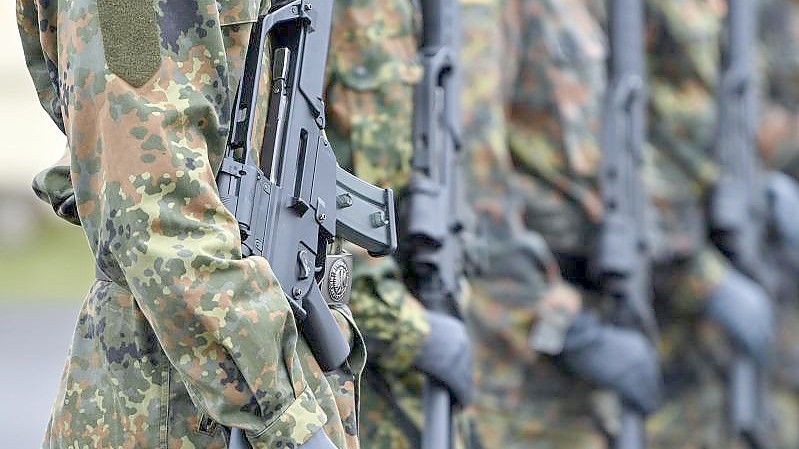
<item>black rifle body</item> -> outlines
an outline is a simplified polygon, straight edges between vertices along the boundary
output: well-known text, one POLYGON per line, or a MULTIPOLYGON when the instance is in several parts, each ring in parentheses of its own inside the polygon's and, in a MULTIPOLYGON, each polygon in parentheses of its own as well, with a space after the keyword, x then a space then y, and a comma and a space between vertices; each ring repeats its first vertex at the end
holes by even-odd
MULTIPOLYGON (((420 53, 424 70, 423 79, 414 92, 414 151, 409 189, 408 237, 411 247, 409 258, 411 269, 414 274, 409 287, 426 308, 433 311, 455 314, 464 269, 463 228, 461 205, 463 206, 459 163, 460 143, 460 80, 458 71, 459 29, 459 6, 457 0, 422 0, 423 35, 420 53)), ((449 449, 453 447, 452 401, 448 389, 433 380, 428 380, 423 393, 423 403, 425 418, 421 444, 421 449, 449 449)))
MULTIPOLYGON (((319 283, 325 273, 327 249, 334 237, 339 236, 364 248, 374 255, 385 255, 396 251, 397 241, 393 191, 372 186, 340 168, 324 133, 325 119, 323 88, 331 24, 332 0, 295 0, 275 7, 254 25, 247 53, 244 71, 235 101, 228 145, 217 179, 221 199, 239 222, 243 256, 261 256, 267 259, 291 305, 301 331, 323 372, 339 368, 348 356, 350 348, 331 313, 319 283), (267 96, 269 103, 262 143, 253 141, 257 133, 256 104, 267 96), (266 71, 271 69, 270 84, 263 87, 266 71)), ((248 447, 239 429, 232 429, 231 447, 248 447)))
MULTIPOLYGON (((600 179, 603 197, 606 209, 599 247, 598 268, 602 276, 606 295, 613 299, 617 310, 616 317, 618 324, 640 330, 655 344, 658 332, 652 304, 650 259, 646 237, 646 214, 648 199, 641 175, 646 128, 646 101, 644 51, 644 0, 611 0, 610 5, 610 40, 611 46, 610 83, 606 98, 602 137, 602 165, 600 179)), ((612 438, 611 445, 614 449, 641 449, 646 447, 644 416, 622 403, 621 430, 612 438)))
MULTIPOLYGON (((757 39, 757 0, 730 0, 722 56, 721 80, 718 95, 718 131, 714 151, 714 157, 720 169, 720 179, 711 199, 711 236, 722 251, 738 269, 756 281, 768 292, 773 294, 775 282, 765 259, 767 236, 767 199, 764 173, 756 149, 755 137, 757 120, 756 108, 755 51, 757 39)), ((729 422, 734 437, 743 439, 752 448, 771 448, 768 436, 768 369, 745 354, 739 353, 730 367, 728 379, 728 404, 729 422)))

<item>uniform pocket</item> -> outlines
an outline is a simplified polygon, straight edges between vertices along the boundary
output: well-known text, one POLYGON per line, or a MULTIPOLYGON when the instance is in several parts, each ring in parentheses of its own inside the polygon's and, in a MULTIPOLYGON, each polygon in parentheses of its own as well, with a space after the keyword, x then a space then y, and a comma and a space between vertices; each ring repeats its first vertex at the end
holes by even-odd
POLYGON ((334 79, 338 79, 349 88, 357 90, 370 90, 393 81, 415 82, 421 74, 417 59, 417 46, 413 26, 413 12, 411 3, 406 0, 380 0, 376 2, 366 2, 355 0, 343 0, 336 2, 334 12, 334 27, 331 37, 330 60, 329 67, 334 79))
POLYGON ((159 33, 153 0, 98 0, 97 4, 101 31, 106 60, 110 71, 118 76, 134 87, 141 87, 155 74, 161 64, 159 33))

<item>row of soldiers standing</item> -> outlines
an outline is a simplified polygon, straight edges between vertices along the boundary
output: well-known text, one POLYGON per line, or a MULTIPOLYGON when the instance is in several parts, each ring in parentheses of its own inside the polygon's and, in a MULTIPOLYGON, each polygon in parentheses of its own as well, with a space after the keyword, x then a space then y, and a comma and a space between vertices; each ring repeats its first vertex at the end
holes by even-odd
MULTIPOLYGON (((769 431, 775 448, 799 446, 795 423, 799 417, 794 348, 796 340, 795 263, 781 264, 786 279, 775 298, 733 266, 708 236, 708 203, 720 175, 711 152, 717 132, 717 102, 727 3, 723 1, 647 1, 645 36, 648 77, 648 139, 644 152, 643 178, 652 205, 649 233, 653 263, 654 305, 661 333, 656 353, 640 333, 608 325, 594 260, 605 207, 599 188, 603 103, 608 84, 608 13, 604 2, 529 0, 462 1, 463 136, 468 188, 485 242, 480 272, 471 278, 466 322, 475 345, 476 398, 458 426, 464 447, 602 448, 619 431, 617 394, 650 416, 647 427, 651 447, 724 448, 737 444, 728 424, 727 372, 734 352, 742 347, 760 361, 776 350, 777 375, 769 405, 769 431), (536 347, 536 334, 558 335, 562 340, 536 347)), ((395 449, 417 447, 422 420, 421 381, 410 369, 431 321, 398 281, 403 275, 387 261, 373 261, 357 275, 352 307, 372 350, 366 372, 361 440, 366 446, 395 449), (400 339, 396 331, 413 329, 400 339)), ((330 98, 336 120, 331 132, 349 152, 345 158, 358 175, 401 191, 408 179, 411 149, 409 75, 414 72, 413 16, 409 5, 402 5, 407 13, 376 20, 375 27, 404 22, 406 52, 397 52, 393 40, 370 39, 369 26, 348 28, 367 43, 365 54, 382 53, 379 64, 369 68, 372 83, 348 84, 354 91, 370 91, 376 100, 365 115, 358 108, 337 111, 338 97, 330 98), (405 98, 385 96, 406 90, 405 98)), ((757 142, 766 165, 794 177, 798 146, 799 3, 774 0, 761 5, 760 99, 763 106, 757 142)), ((794 182, 774 173, 770 189, 785 192, 778 207, 797 215, 794 182)), ((787 231, 776 252, 790 259, 795 231, 787 231)), ((344 86, 363 66, 357 61, 341 79, 344 86)), ((353 62, 360 57, 344 53, 353 62)))
MULTIPOLYGON (((461 5, 462 143, 467 196, 474 209, 476 236, 468 252, 476 261, 460 305, 463 321, 427 309, 408 291, 404 258, 373 259, 357 250, 350 309, 336 315, 355 349, 345 372, 322 373, 298 337, 267 266, 254 258, 241 260, 234 226, 219 203, 212 173, 221 156, 231 86, 238 85, 252 23, 271 4, 254 0, 157 2, 154 21, 147 1, 18 2, 18 20, 28 61, 42 104, 69 138, 71 162, 38 175, 33 187, 62 217, 84 227, 103 274, 86 298, 44 447, 226 447, 225 425, 244 428, 254 448, 300 446, 322 427, 337 447, 402 449, 416 447, 425 431, 421 401, 425 375, 447 386, 461 411, 456 418, 458 448, 601 448, 619 432, 619 400, 648 417, 647 435, 652 447, 731 448, 725 380, 733 355, 741 351, 764 364, 777 351, 769 424, 776 448, 799 446, 799 363, 794 350, 799 321, 794 284, 780 285, 779 296, 738 271, 708 237, 708 203, 721 172, 713 158, 726 2, 722 0, 646 0, 646 26, 648 139, 643 152, 643 177, 653 210, 648 225, 659 340, 652 342, 640 332, 612 324, 594 260, 607 205, 600 192, 601 131, 609 55, 607 4, 597 0, 462 0, 461 5), (369 352, 360 388, 358 377, 364 356, 362 334, 369 352), (230 306, 225 298, 257 298, 230 306)), ((423 74, 418 58, 419 6, 405 0, 339 0, 335 6, 326 92, 327 132, 340 163, 365 180, 397 191, 402 205, 411 173, 413 91, 423 74)), ((799 4, 794 0, 767 0, 762 3, 761 119, 758 142, 763 160, 775 172, 768 181, 781 243, 775 252, 790 281, 799 267, 798 203, 799 149, 799 4)))

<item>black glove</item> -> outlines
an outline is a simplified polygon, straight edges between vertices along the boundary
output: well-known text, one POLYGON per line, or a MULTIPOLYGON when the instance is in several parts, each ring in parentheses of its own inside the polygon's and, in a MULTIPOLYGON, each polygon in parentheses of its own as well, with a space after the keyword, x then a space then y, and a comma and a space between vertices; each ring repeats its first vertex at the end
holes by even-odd
POLYGON ((455 403, 464 406, 469 404, 474 394, 472 345, 464 325, 461 321, 445 314, 426 311, 431 331, 415 361, 416 368, 437 381, 449 389, 455 403))
POLYGON ((711 292, 706 310, 708 318, 722 327, 733 344, 750 356, 762 363, 770 358, 775 338, 775 317, 769 297, 759 285, 736 270, 730 268, 720 284, 711 292))
POLYGON ((659 407, 662 399, 662 380, 656 350, 644 336, 639 332, 602 324, 592 313, 582 312, 575 320, 567 332, 564 347, 560 357, 568 369, 583 379, 603 388, 607 388, 617 393, 622 401, 645 415, 652 413, 659 407))
POLYGON ((788 257, 793 269, 799 270, 799 184, 792 178, 780 172, 770 173, 769 182, 769 199, 771 223, 779 242, 780 246, 788 257))

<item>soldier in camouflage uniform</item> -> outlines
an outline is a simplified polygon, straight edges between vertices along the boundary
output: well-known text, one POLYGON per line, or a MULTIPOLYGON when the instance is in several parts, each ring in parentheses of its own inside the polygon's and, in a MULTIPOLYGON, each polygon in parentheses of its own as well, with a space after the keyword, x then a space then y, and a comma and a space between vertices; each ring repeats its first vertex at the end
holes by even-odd
MULTIPOLYGON (((379 1, 345 0, 336 3, 326 102, 330 111, 328 134, 341 165, 369 182, 394 189, 401 206, 410 174, 410 161, 414 150, 412 142, 413 87, 421 78, 422 70, 418 60, 413 5, 409 0, 383 0, 379 1)), ((367 341, 369 357, 362 390, 360 435, 365 447, 389 449, 407 449, 419 447, 423 418, 420 398, 426 374, 440 380, 452 390, 457 401, 468 395, 471 368, 469 345, 464 326, 453 319, 426 311, 404 285, 400 257, 372 259, 359 249, 348 247, 355 255, 351 309, 367 341), (438 348, 436 361, 429 357, 433 348, 438 348)), ((458 445, 464 445, 467 437, 461 415, 458 445)))
POLYGON ((716 93, 720 71, 720 39, 727 4, 716 0, 685 0, 666 2, 649 0, 647 28, 650 82, 650 147, 646 153, 645 179, 655 207, 653 223, 653 243, 656 303, 662 338, 661 348, 668 400, 661 411, 650 420, 649 428, 655 448, 725 448, 731 446, 730 435, 725 425, 727 400, 724 379, 732 350, 742 351, 756 358, 767 356, 771 349, 773 334, 773 316, 770 301, 763 288, 737 271, 707 239, 706 204, 719 174, 710 156, 716 129, 716 93))
MULTIPOLYGON (((225 145, 233 96, 237 85, 252 23, 270 4, 247 0, 166 2, 134 1, 122 2, 18 0, 17 17, 27 61, 42 105, 69 139, 70 166, 58 166, 37 176, 37 194, 50 201, 58 214, 83 227, 98 264, 98 278, 85 299, 43 445, 47 448, 79 447, 226 448, 226 426, 243 427, 253 447, 357 448, 356 383, 360 361, 354 358, 340 371, 323 374, 299 332, 289 305, 267 262, 262 257, 241 258, 238 225, 219 200, 214 180, 225 145)), ((356 343, 358 334, 345 309, 334 313, 356 343)), ((354 357, 364 353, 356 344, 354 357)))
POLYGON ((477 344, 478 390, 475 409, 479 433, 486 447, 533 448, 604 448, 607 444, 591 413, 591 393, 597 385, 617 392, 646 413, 657 407, 658 377, 654 351, 640 334, 604 325, 582 306, 587 295, 560 279, 561 268, 548 249, 562 250, 569 241, 580 247, 592 231, 575 229, 584 224, 584 206, 597 224, 602 205, 590 182, 583 183, 600 159, 595 135, 604 77, 604 48, 600 29, 581 1, 522 0, 505 2, 468 2, 464 12, 464 73, 466 81, 464 145, 469 160, 471 195, 477 209, 482 239, 481 272, 473 278, 470 325, 477 344), (508 114, 491 106, 493 99, 508 95, 508 114), (576 163, 585 177, 576 183, 570 181, 571 163, 576 163), (511 175, 513 161, 521 171, 520 186, 511 175), (562 191, 574 194, 575 204, 564 204, 562 191), (563 145, 569 145, 569 161, 559 153, 563 145), (542 232, 547 243, 529 229, 542 232), (612 352, 614 364, 604 363, 612 352), (522 224, 522 212, 529 228, 522 224))
POLYGON ((771 202, 775 234, 777 238, 773 249, 777 254, 782 275, 777 303, 778 311, 778 332, 776 364, 775 401, 776 415, 780 422, 781 437, 785 447, 799 447, 799 432, 794 424, 799 421, 799 355, 796 344, 799 339, 799 284, 796 279, 799 272, 799 233, 796 222, 799 211, 799 190, 795 181, 799 175, 799 2, 788 0, 763 0, 760 26, 763 61, 760 118, 758 141, 761 154, 768 167, 776 171, 771 174, 771 202))

